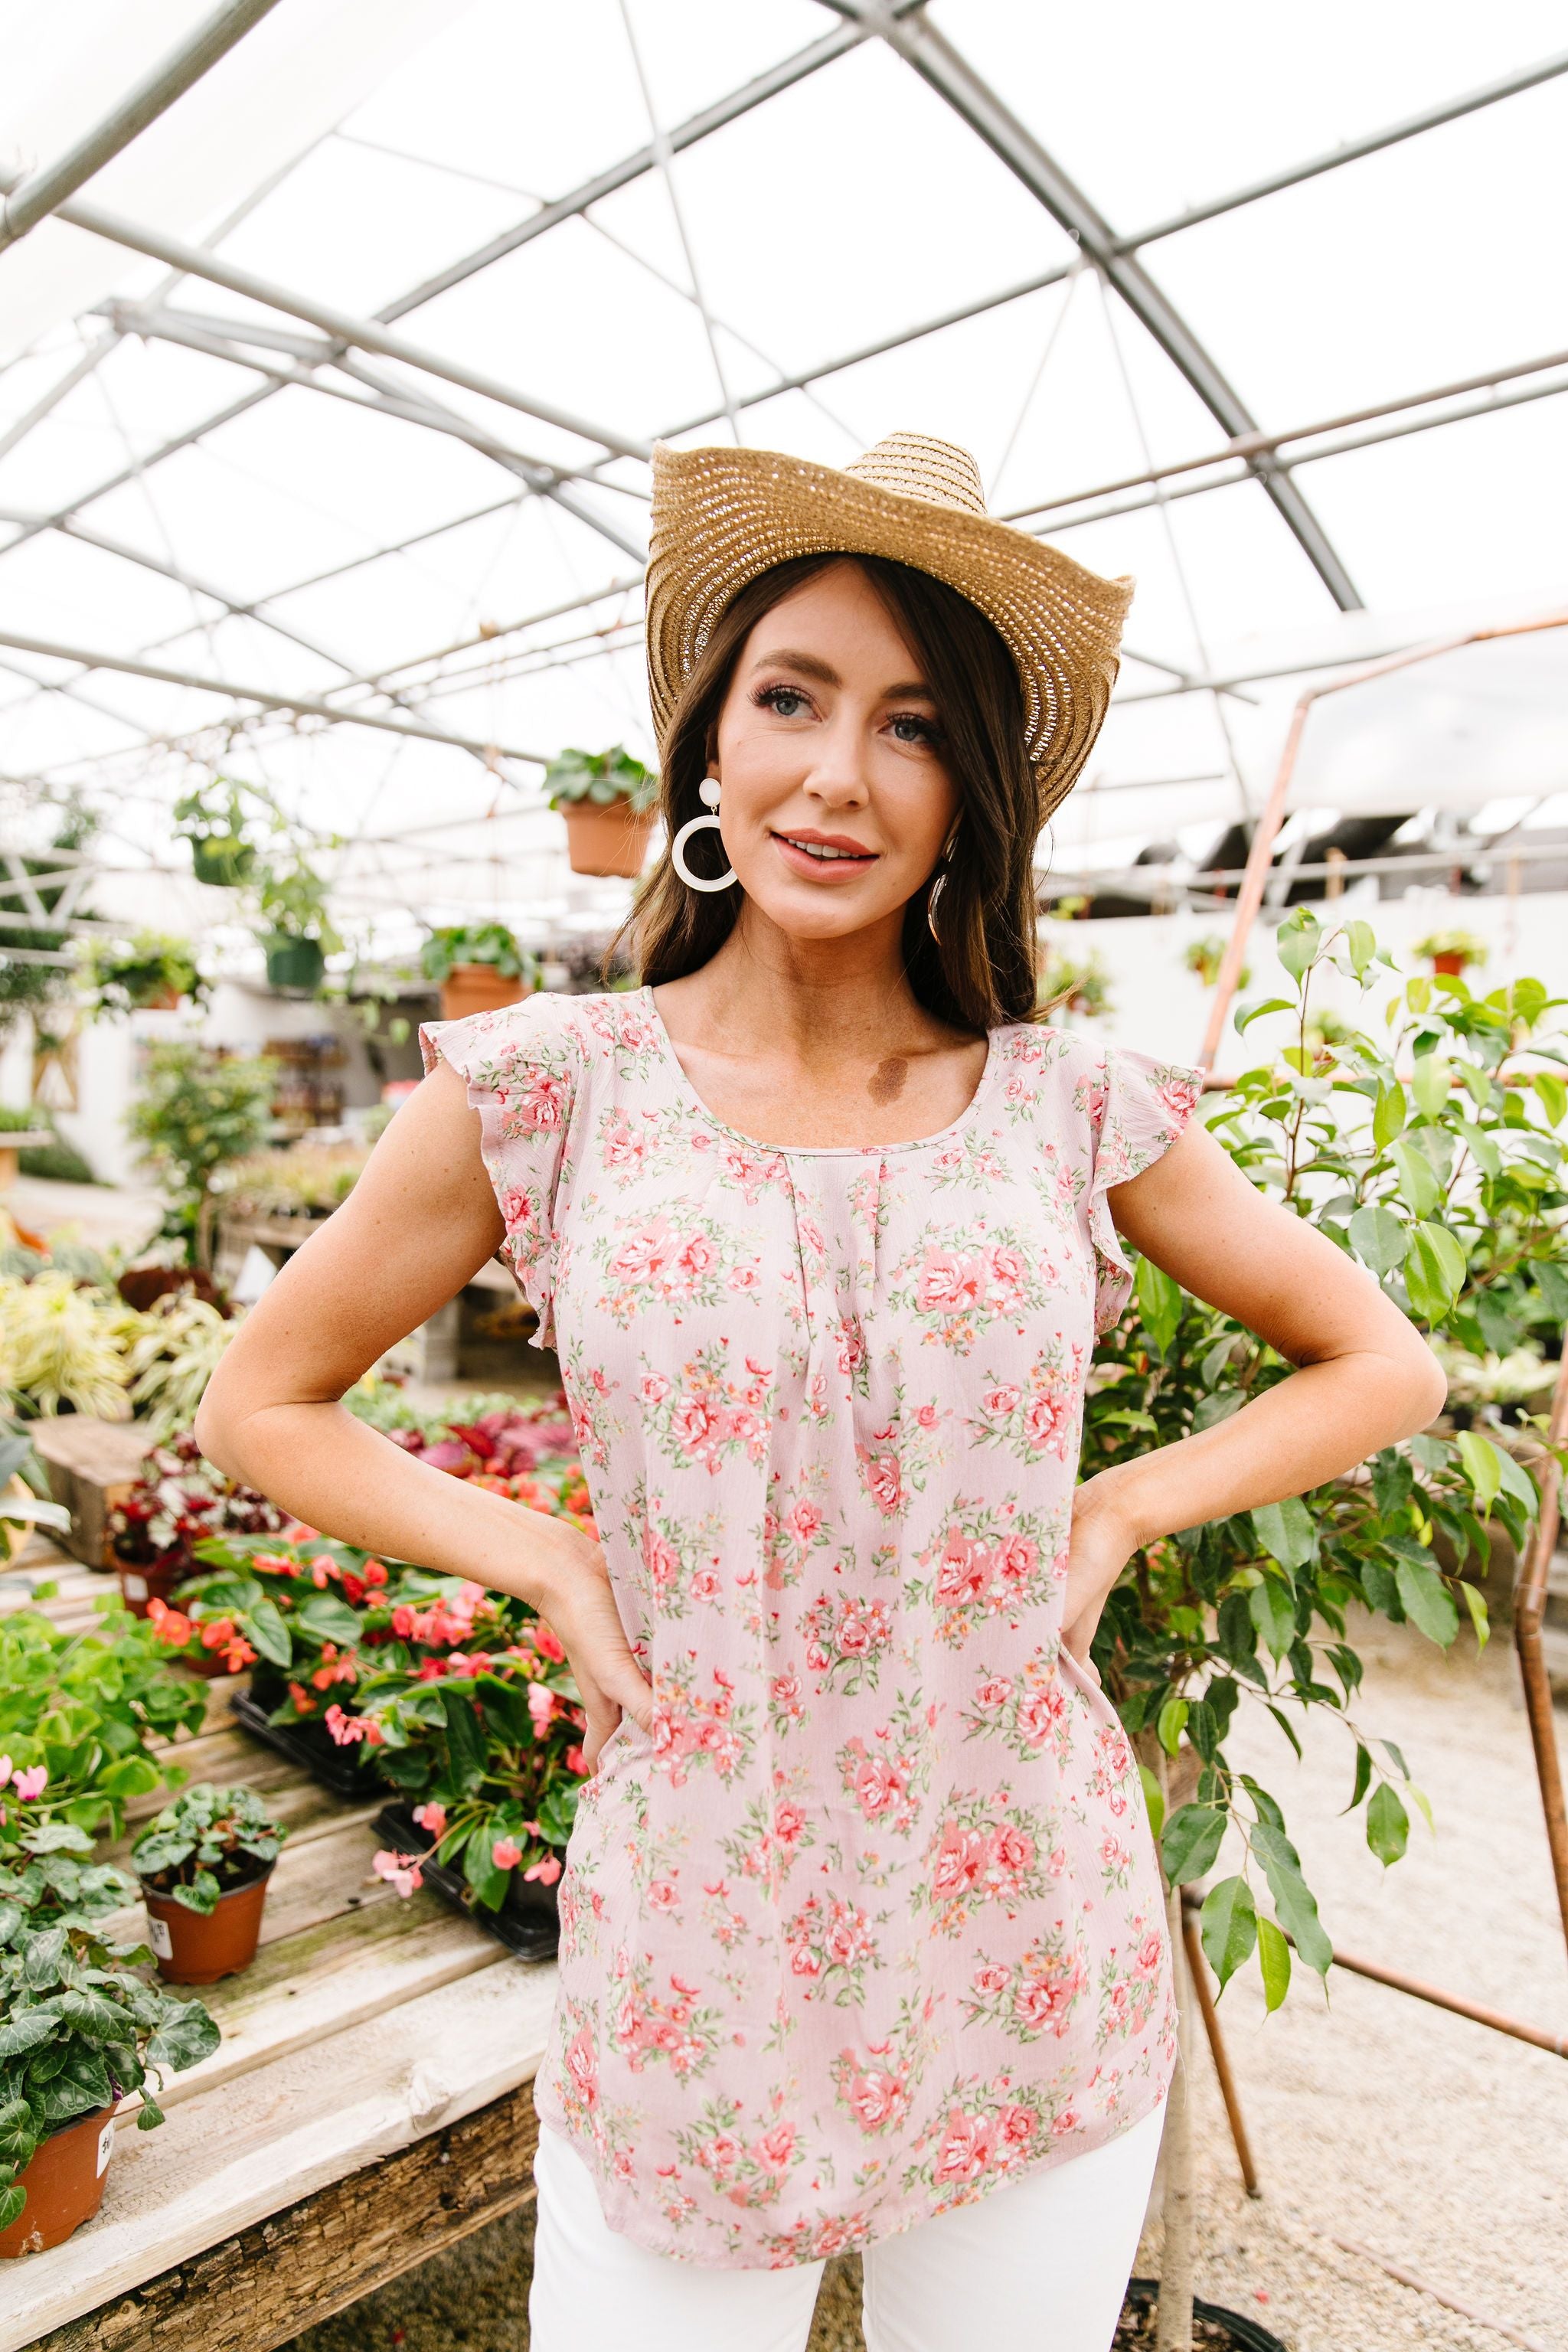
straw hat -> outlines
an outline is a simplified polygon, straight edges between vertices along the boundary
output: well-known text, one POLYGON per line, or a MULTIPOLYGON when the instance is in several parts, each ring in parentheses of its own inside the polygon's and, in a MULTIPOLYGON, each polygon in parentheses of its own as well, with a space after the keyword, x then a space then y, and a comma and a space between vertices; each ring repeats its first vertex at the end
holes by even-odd
POLYGON ((915 433, 895 433, 841 469, 777 452, 742 446, 655 447, 646 613, 649 690, 657 734, 663 744, 680 688, 730 599, 751 579, 785 560, 822 551, 879 555, 926 571, 965 596, 992 622, 1015 656, 1023 687, 1028 753, 1040 782, 1042 823, 1077 780, 1103 719, 1118 668, 1117 648, 1134 583, 1102 578, 1047 544, 988 515, 976 461, 961 446, 915 433))

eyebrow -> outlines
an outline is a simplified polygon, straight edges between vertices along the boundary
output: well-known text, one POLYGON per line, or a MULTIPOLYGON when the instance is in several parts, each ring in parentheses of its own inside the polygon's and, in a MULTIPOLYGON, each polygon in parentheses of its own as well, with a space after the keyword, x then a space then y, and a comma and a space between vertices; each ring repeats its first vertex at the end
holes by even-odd
MULTIPOLYGON (((766 652, 752 665, 752 673, 770 667, 786 667, 826 685, 836 687, 843 683, 838 672, 820 657, 797 649, 782 648, 766 652)), ((898 683, 884 689, 882 699, 918 698, 933 703, 937 699, 925 681, 915 679, 898 683)))

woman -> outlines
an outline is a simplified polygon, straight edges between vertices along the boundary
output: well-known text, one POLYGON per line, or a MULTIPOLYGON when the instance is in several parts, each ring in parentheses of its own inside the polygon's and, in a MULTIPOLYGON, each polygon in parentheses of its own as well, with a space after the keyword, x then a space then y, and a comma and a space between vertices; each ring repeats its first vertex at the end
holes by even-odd
POLYGON ((641 2352, 800 2352, 826 2256, 863 2247, 870 2352, 957 2352, 984 2339, 1105 2352, 1143 2217, 1174 2047, 1161 1881, 1132 1757, 1089 1659, 1100 1611, 1133 1550, 1169 1532, 1312 1488, 1427 1422, 1443 1392, 1427 1349, 1364 1271, 1253 1189, 1192 1114, 1198 1077, 1036 1023, 1034 852, 1040 822, 1080 771, 1105 709, 1129 592, 986 516, 972 459, 945 444, 899 435, 843 472, 750 449, 657 452, 647 643, 669 835, 636 921, 646 984, 631 994, 553 998, 425 1030, 426 1072, 347 1202, 267 1292, 212 1381, 198 1433, 212 1459, 336 1535, 525 1597, 564 1642, 586 1711, 586 1780, 561 1885, 561 1985, 541 2077, 534 2352, 636 2344, 641 2352), (342 1391, 500 1248, 559 1350, 604 1543, 422 1466, 344 1412, 342 1391), (1073 1486, 1089 1350, 1130 1294, 1122 1237, 1300 1368, 1225 1423, 1073 1486))

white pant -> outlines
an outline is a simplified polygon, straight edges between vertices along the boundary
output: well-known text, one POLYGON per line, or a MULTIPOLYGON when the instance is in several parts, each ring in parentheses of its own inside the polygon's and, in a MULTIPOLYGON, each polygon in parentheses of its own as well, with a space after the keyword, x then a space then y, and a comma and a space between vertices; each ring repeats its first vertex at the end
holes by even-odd
MULTIPOLYGON (((1152 2179, 1163 2117, 1163 2106, 1113 2140, 874 2244, 864 2252, 863 2323, 868 2352, 970 2352, 990 2344, 1015 2352, 1108 2352, 1121 2310, 1152 2179)), ((531 2352, 805 2352, 824 2263, 819 2260, 777 2270, 705 2267, 650 2252, 606 2227, 589 2168, 567 2139, 546 2126, 535 2159, 538 2208, 530 2315, 531 2352)))

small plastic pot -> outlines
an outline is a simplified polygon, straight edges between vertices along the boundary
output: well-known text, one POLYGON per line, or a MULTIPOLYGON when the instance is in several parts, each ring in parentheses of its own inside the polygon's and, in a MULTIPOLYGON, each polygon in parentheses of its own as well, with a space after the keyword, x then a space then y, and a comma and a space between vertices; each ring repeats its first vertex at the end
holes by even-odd
POLYGON ((442 1020, 456 1020, 479 1013, 502 1009, 521 1001, 531 991, 521 976, 503 976, 493 963, 456 964, 439 989, 442 1020))
POLYGON ((45 2137, 17 2180, 27 2195, 23 2212, 0 2233, 0 2260, 47 2251, 63 2242, 99 2210, 115 2137, 112 2105, 75 2119, 45 2137))
POLYGON ((655 815, 653 809, 637 814, 626 800, 603 804, 586 801, 564 803, 560 811, 566 823, 571 871, 596 877, 637 878, 645 862, 655 815))
POLYGON ((142 1891, 149 1923, 149 1940, 155 1956, 159 1973, 167 1982, 197 1986, 209 1985, 248 1966, 256 1953, 268 1883, 275 1864, 263 1864, 255 1877, 220 1895, 212 1913, 204 1916, 142 1879, 142 1891))
POLYGON ((114 1563, 125 1605, 134 1616, 145 1619, 151 1601, 157 1598, 170 1603, 177 1588, 189 1580, 194 1571, 188 1557, 170 1556, 140 1564, 116 1559, 114 1563))

